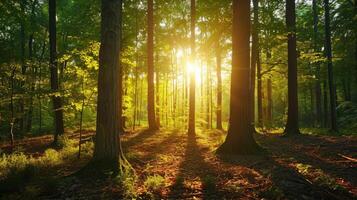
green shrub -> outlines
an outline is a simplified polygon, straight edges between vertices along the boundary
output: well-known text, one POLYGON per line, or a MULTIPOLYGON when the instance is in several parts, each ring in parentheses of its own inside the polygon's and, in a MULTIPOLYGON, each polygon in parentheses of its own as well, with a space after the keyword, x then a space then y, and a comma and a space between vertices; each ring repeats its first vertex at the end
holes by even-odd
POLYGON ((146 189, 154 191, 158 190, 163 187, 165 186, 165 181, 164 177, 163 177, 159 175, 154 175, 152 176, 148 176, 145 181, 144 184, 144 185, 146 188, 146 189))
POLYGON ((119 184, 122 189, 125 199, 136 199, 138 195, 136 189, 136 184, 137 178, 135 174, 131 172, 125 172, 116 177, 115 181, 119 184))

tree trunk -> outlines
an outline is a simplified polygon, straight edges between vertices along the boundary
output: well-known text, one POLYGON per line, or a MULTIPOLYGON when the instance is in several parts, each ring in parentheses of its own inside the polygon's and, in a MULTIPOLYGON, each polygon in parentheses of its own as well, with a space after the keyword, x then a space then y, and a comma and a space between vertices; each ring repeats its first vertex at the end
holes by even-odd
MULTIPOLYGON (((357 23, 354 23, 354 27, 355 39, 355 50, 354 54, 355 53, 354 57, 355 65, 355 86, 357 86, 357 23)), ((357 0, 354 0, 354 16, 357 16, 357 0)), ((357 102, 357 91, 356 89, 354 90, 355 96, 355 97, 354 101, 357 102)))
MULTIPOLYGON (((29 105, 29 109, 27 113, 26 122, 26 127, 25 132, 30 132, 32 128, 32 124, 33 106, 33 97, 31 93, 29 105)), ((33 38, 34 34, 32 32, 29 37, 29 41, 28 46, 29 54, 28 56, 31 61, 32 61, 33 47, 33 38)), ((31 81, 31 87, 30 89, 32 93, 34 92, 35 88, 35 79, 32 78, 31 81)), ((33 75, 34 77, 36 73, 34 73, 33 75)), ((31 70, 34 71, 38 71, 36 70, 31 70)))
POLYGON ((323 93, 324 97, 323 100, 324 98, 323 104, 324 112, 323 114, 324 118, 323 123, 325 128, 328 128, 329 126, 329 119, 328 102, 328 98, 327 85, 326 80, 324 80, 323 85, 323 93))
POLYGON ((64 134, 63 115, 62 100, 58 93, 59 86, 58 81, 58 73, 56 45, 56 0, 49 0, 49 32, 50 54, 50 67, 51 77, 50 81, 51 85, 51 89, 54 94, 52 96, 53 105, 54 113, 54 121, 55 127, 54 140, 54 144, 57 144, 58 138, 58 136, 64 134))
POLYGON ((120 62, 121 36, 121 26, 122 4, 122 0, 102 0, 101 15, 101 43, 99 57, 98 91, 97 112, 96 134, 93 161, 95 163, 106 169, 110 169, 117 172, 119 168, 121 173, 125 160, 124 155, 121 149, 120 134, 121 113, 122 91, 121 86, 122 78, 120 62))
POLYGON ((217 102, 216 121, 216 128, 220 130, 222 130, 223 129, 222 124, 222 84, 221 65, 222 62, 221 57, 221 53, 220 42, 218 38, 216 52, 217 71, 217 102))
MULTIPOLYGON (((41 55, 39 65, 39 74, 38 81, 39 79, 38 86, 38 90, 41 91, 42 75, 42 68, 41 64, 44 57, 46 46, 46 41, 44 40, 43 42, 41 55)), ((41 93, 38 93, 37 97, 39 102, 39 127, 38 132, 41 133, 42 131, 42 98, 41 93)))
POLYGON ((135 77, 134 86, 134 105, 133 122, 132 129, 135 130, 137 117, 138 117, 138 75, 139 77, 138 68, 139 58, 138 41, 138 37, 139 33, 138 28, 139 30, 138 23, 138 12, 136 12, 135 25, 135 36, 136 34, 135 43, 135 64, 135 68, 134 72, 135 77))
POLYGON ((288 33, 288 117, 286 126, 284 131, 285 135, 296 135, 300 133, 299 129, 298 112, 298 100, 297 67, 297 62, 296 39, 296 23, 295 4, 295 0, 286 0, 286 22, 288 33))
MULTIPOLYGON (((24 77, 26 74, 27 67, 25 63, 25 25, 24 18, 21 18, 20 29, 20 46, 21 44, 20 50, 21 68, 21 72, 24 77)), ((19 122, 20 128, 20 132, 21 134, 24 133, 25 129, 25 105, 24 98, 23 96, 19 99, 20 115, 19 122)), ((21 14, 25 15, 25 1, 23 0, 21 0, 20 3, 21 14)), ((21 93, 25 94, 25 90, 24 86, 25 82, 21 80, 20 82, 21 92, 21 93)))
MULTIPOLYGON (((156 122, 158 127, 160 127, 160 94, 159 90, 160 84, 159 85, 160 81, 160 77, 158 67, 156 67, 156 113, 157 111, 156 116, 156 122)), ((156 66, 158 66, 158 62, 159 58, 158 54, 156 54, 156 66)))
POLYGON ((83 117, 83 113, 85 104, 85 100, 84 85, 84 77, 82 77, 81 90, 82 88, 82 102, 80 114, 79 131, 79 136, 78 153, 78 158, 79 160, 81 155, 82 133, 83 117))
POLYGON ((11 151, 13 150, 14 144, 14 127, 15 123, 14 106, 14 80, 16 68, 15 66, 12 70, 11 77, 11 83, 10 81, 11 87, 10 105, 10 107, 11 117, 9 121, 10 121, 10 139, 11 151))
POLYGON ((267 120, 267 124, 270 128, 272 126, 273 112, 273 108, 272 91, 272 82, 271 78, 268 78, 267 81, 267 117, 266 122, 267 120))
POLYGON ((328 80, 330 96, 330 117, 331 129, 334 131, 338 131, 337 125, 336 106, 336 91, 333 72, 332 57, 331 39, 330 22, 330 11, 329 0, 324 0, 325 20, 325 52, 328 64, 327 63, 328 71, 328 80))
POLYGON ((261 68, 260 54, 258 50, 257 55, 257 101, 258 119, 258 125, 259 127, 263 127, 264 126, 263 121, 263 99, 262 82, 261 68))
POLYGON ((147 49, 148 57, 148 78, 147 76, 148 84, 148 92, 147 96, 148 100, 148 107, 147 105, 148 113, 148 117, 149 129, 152 130, 157 130, 158 126, 156 122, 155 109, 155 95, 154 74, 154 27, 153 6, 153 0, 148 0, 148 32, 147 45, 148 51, 147 49))
POLYGON ((217 149, 217 153, 226 154, 255 154, 260 148, 255 141, 253 135, 254 131, 251 123, 250 114, 251 110, 249 102, 251 98, 249 95, 250 81, 250 4, 250 0, 233 0, 233 20, 232 43, 233 47, 232 52, 232 62, 231 85, 230 114, 229 127, 227 136, 225 142, 217 149))
MULTIPOLYGON (((316 119, 316 123, 317 127, 320 127, 321 126, 322 118, 322 111, 321 104, 322 106, 321 95, 322 95, 321 90, 321 85, 320 64, 318 63, 316 63, 316 71, 315 90, 315 100, 316 98, 315 105, 315 109, 316 109, 315 113, 316 119)), ((315 53, 319 53, 317 52, 319 51, 317 37, 318 39, 318 15, 317 0, 313 0, 313 11, 314 33, 313 37, 314 43, 314 49, 315 53)))
MULTIPOLYGON (((188 129, 188 133, 191 134, 195 134, 195 83, 195 73, 193 69, 190 75, 189 73, 190 78, 189 97, 189 112, 188 129)), ((191 0, 191 61, 193 65, 195 62, 195 53, 196 49, 195 44, 195 27, 196 15, 195 0, 191 0)))
POLYGON ((253 0, 253 17, 252 38, 252 43, 251 64, 251 71, 250 82, 251 84, 250 89, 251 101, 250 99, 251 117, 251 122, 254 129, 255 127, 255 92, 256 72, 257 62, 258 58, 259 44, 259 37, 258 33, 259 23, 259 0, 253 0))

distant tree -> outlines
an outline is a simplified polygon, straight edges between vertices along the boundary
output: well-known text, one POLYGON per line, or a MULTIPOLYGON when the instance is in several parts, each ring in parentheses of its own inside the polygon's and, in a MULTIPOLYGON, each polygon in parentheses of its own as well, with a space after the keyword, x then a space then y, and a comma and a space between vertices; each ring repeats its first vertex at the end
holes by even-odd
POLYGON ((217 153, 224 154, 253 154, 259 151, 260 148, 256 142, 253 136, 254 131, 251 125, 250 114, 251 110, 249 102, 251 98, 249 94, 250 88, 250 0, 233 0, 233 20, 232 43, 233 47, 232 52, 232 64, 230 102, 230 116, 228 133, 225 142, 217 149, 217 153))
MULTIPOLYGON (((316 70, 315 93, 315 97, 316 99, 315 104, 316 112, 315 110, 316 118, 316 122, 318 127, 321 126, 322 117, 322 101, 321 97, 322 93, 321 88, 321 77, 320 72, 321 74, 320 68, 320 64, 318 63, 316 63, 316 70)), ((313 26, 314 30, 313 37, 314 49, 315 53, 318 53, 319 49, 318 48, 318 40, 317 42, 318 34, 318 20, 319 22, 318 13, 317 0, 313 0, 313 26)))
POLYGON ((153 6, 153 0, 148 0, 147 18, 148 20, 148 31, 147 46, 148 50, 147 50, 148 75, 147 77, 148 81, 148 92, 147 96, 148 100, 148 117, 149 129, 152 130, 156 130, 159 128, 157 122, 156 124, 155 109, 155 95, 154 74, 154 27, 153 6))
POLYGON ((337 126, 336 105, 336 89, 335 85, 333 72, 332 55, 331 40, 330 19, 330 9, 329 0, 324 0, 325 21, 325 54, 327 59, 328 65, 327 63, 328 73, 328 79, 330 98, 329 97, 330 103, 330 122, 331 128, 334 132, 338 130, 337 126))
POLYGON ((121 170, 125 160, 124 155, 121 149, 120 136, 119 132, 120 130, 121 114, 122 90, 120 87, 120 83, 122 79, 119 59, 121 44, 121 30, 122 8, 122 0, 102 0, 101 17, 101 43, 99 55, 98 93, 97 108, 97 118, 95 144, 94 151, 93 162, 103 167, 114 171, 121 170))
POLYGON ((220 44, 220 40, 219 38, 217 42, 216 53, 217 71, 216 70, 217 78, 217 102, 216 121, 216 129, 222 130, 223 129, 222 124, 222 76, 221 72, 222 68, 221 48, 220 44))
POLYGON ((56 0, 49 0, 49 34, 50 56, 50 70, 51 76, 50 81, 51 89, 54 94, 52 94, 53 107, 54 113, 54 122, 55 126, 54 139, 54 144, 56 144, 58 140, 58 136, 64 134, 63 115, 62 100, 58 93, 59 91, 58 69, 57 62, 57 58, 56 33, 56 0))
POLYGON ((300 133, 299 129, 298 114, 298 103, 297 68, 297 62, 296 39, 296 21, 295 4, 295 0, 286 0, 286 23, 288 34, 288 117, 286 126, 284 131, 285 135, 296 135, 300 133))
MULTIPOLYGON (((191 134, 195 134, 195 87, 196 83, 195 78, 195 73, 191 71, 190 78, 189 97, 189 112, 188 129, 188 133, 191 134)), ((195 29, 196 13, 195 0, 191 0, 191 62, 195 62, 195 53, 196 49, 195 44, 195 29)))

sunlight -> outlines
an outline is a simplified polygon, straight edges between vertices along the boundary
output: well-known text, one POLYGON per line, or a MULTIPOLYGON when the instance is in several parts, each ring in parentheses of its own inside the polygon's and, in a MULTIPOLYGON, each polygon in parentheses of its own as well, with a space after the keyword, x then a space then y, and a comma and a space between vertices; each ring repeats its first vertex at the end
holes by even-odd
POLYGON ((182 49, 178 49, 176 53, 177 58, 181 58, 183 55, 183 50, 182 49))
POLYGON ((197 62, 193 62, 189 61, 189 63, 188 61, 186 65, 187 75, 189 79, 189 76, 193 73, 194 73, 196 82, 196 85, 200 85, 201 81, 201 69, 198 65, 197 62))

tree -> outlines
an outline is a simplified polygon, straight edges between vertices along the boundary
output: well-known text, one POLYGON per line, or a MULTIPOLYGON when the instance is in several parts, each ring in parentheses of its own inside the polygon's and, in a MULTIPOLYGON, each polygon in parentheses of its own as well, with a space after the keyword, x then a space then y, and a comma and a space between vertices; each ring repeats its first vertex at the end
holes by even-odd
POLYGON ((101 167, 117 171, 118 169, 122 170, 125 162, 125 158, 121 148, 120 137, 120 125, 122 95, 121 83, 122 79, 120 62, 121 36, 122 3, 122 0, 102 0, 101 17, 101 41, 99 57, 98 91, 97 110, 97 115, 96 134, 94 151, 93 162, 101 165, 101 167))
POLYGON ((50 69, 51 77, 50 79, 51 89, 54 94, 52 94, 53 108, 55 116, 54 117, 55 130, 54 137, 54 144, 56 144, 58 140, 58 136, 64 134, 63 115, 62 100, 58 93, 59 87, 58 73, 57 58, 56 35, 56 0, 49 0, 49 32, 50 54, 50 69))
MULTIPOLYGON (((191 71, 189 75, 190 77, 189 96, 189 112, 188 129, 188 133, 191 134, 195 134, 195 84, 196 86, 195 79, 195 74, 194 70, 192 71, 191 71)), ((195 50, 196 52, 195 45, 195 24, 196 18, 195 20, 196 15, 195 0, 191 0, 191 61, 193 65, 196 59, 195 54, 195 50)))
POLYGON ((324 0, 325 21, 325 53, 327 60, 328 75, 328 79, 330 98, 330 117, 331 129, 334 131, 338 131, 337 125, 336 108, 336 90, 334 80, 333 70, 332 57, 331 39, 330 20, 330 11, 329 0, 324 0))
POLYGON ((222 86, 221 63, 222 63, 221 56, 220 38, 219 38, 217 43, 216 52, 217 72, 216 70, 217 78, 217 102, 216 121, 216 129, 222 130, 223 129, 222 124, 222 86))
POLYGON ((147 93, 148 101, 148 117, 149 129, 152 130, 157 130, 158 126, 156 122, 155 111, 155 95, 154 74, 154 27, 153 6, 153 0, 148 0, 148 32, 147 45, 148 51, 147 49, 148 56, 147 60, 148 66, 148 77, 147 75, 148 83, 148 95, 147 93))
POLYGON ((295 0, 286 0, 286 23, 288 34, 288 117, 286 126, 284 131, 285 135, 296 135, 300 133, 299 129, 298 114, 298 99, 297 76, 297 62, 296 39, 296 21, 295 4, 295 0))
MULTIPOLYGON (((315 90, 316 102, 315 100, 316 116, 316 122, 318 126, 321 126, 322 117, 322 102, 321 97, 322 93, 321 90, 320 65, 318 62, 316 65, 316 73, 315 90)), ((314 31, 313 35, 314 45, 314 50, 316 54, 318 51, 318 40, 317 42, 318 34, 318 15, 317 4, 317 0, 313 0, 313 25, 314 31)))
POLYGON ((249 42, 250 36, 250 0, 233 0, 233 20, 232 43, 233 47, 232 52, 232 64, 230 102, 230 116, 228 133, 224 143, 217 149, 217 153, 226 154, 253 154, 258 152, 260 148, 256 142, 253 136, 254 131, 251 125, 250 115, 251 109, 248 105, 251 98, 248 94, 250 89, 250 46, 249 42))
POLYGON ((256 73, 257 59, 258 61, 259 52, 258 54, 259 48, 259 39, 258 35, 259 17, 259 1, 257 0, 253 0, 253 20, 252 37, 252 41, 251 70, 250 82, 251 82, 250 90, 251 99, 250 104, 251 102, 250 108, 251 106, 251 118, 252 124, 254 127, 255 117, 255 91, 256 73))

